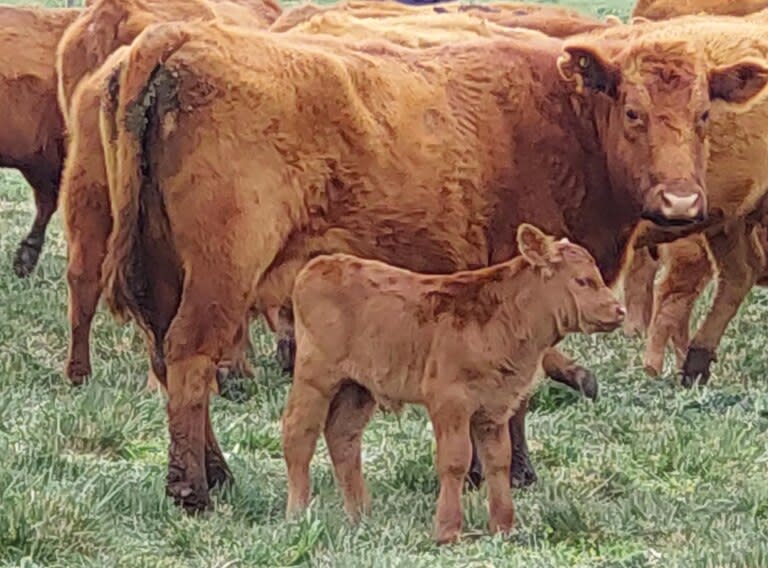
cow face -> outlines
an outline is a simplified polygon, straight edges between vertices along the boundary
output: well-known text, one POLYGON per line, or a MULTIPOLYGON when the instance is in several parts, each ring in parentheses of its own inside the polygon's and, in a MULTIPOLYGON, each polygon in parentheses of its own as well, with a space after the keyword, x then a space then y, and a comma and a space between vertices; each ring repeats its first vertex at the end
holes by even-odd
POLYGON ((541 289, 553 311, 561 332, 576 332, 591 333, 612 331, 622 324, 625 314, 625 309, 606 285, 598 269, 594 258, 583 248, 564 239, 557 241, 530 224, 523 224, 518 229, 517 239, 520 252, 529 263, 538 268, 543 280, 541 289))
POLYGON ((643 216, 659 225, 678 225, 703 221, 707 215, 705 177, 708 155, 708 124, 711 104, 715 101, 744 105, 762 91, 768 81, 768 67, 758 60, 745 60, 729 66, 707 70, 700 50, 689 41, 643 41, 641 36, 617 48, 592 40, 573 40, 564 45, 564 54, 557 63, 560 73, 594 110, 597 129, 613 185, 631 193, 632 200, 641 210, 643 216))

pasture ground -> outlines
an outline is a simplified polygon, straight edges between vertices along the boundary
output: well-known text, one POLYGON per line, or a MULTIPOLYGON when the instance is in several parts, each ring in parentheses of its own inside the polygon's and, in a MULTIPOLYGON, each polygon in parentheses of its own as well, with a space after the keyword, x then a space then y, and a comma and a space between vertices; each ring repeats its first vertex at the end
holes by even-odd
MULTIPOLYGON (((139 335, 131 326, 119 327, 102 311, 95 321, 95 373, 89 385, 73 391, 61 376, 66 347, 65 248, 57 215, 39 269, 29 280, 18 280, 11 271, 11 256, 32 218, 32 194, 19 175, 4 170, 0 175, 0 566, 79 566, 142 567, 294 565, 345 567, 381 566, 616 567, 768 566, 768 356, 765 339, 768 334, 768 293, 755 289, 724 341, 711 387, 685 392, 670 375, 651 381, 641 373, 641 342, 620 336, 569 340, 566 346, 601 378, 601 399, 592 404, 545 382, 537 394, 529 423, 530 450, 540 478, 535 487, 515 492, 519 529, 508 539, 485 537, 486 516, 483 492, 465 495, 467 539, 459 546, 438 549, 429 538, 437 484, 432 462, 433 440, 424 412, 409 408, 401 417, 377 416, 365 436, 365 470, 374 499, 374 513, 356 528, 346 524, 323 443, 313 465, 316 500, 306 517, 290 524, 283 520, 286 491, 278 422, 288 383, 272 362, 273 340, 260 326, 253 327, 258 379, 240 384, 237 402, 217 398, 212 402, 215 426, 236 477, 235 487, 217 495, 215 512, 198 519, 185 516, 163 496, 167 438, 163 399, 144 391, 147 364, 139 335)), ((580 1, 594 12, 627 15, 628 1, 612 3, 580 1)))

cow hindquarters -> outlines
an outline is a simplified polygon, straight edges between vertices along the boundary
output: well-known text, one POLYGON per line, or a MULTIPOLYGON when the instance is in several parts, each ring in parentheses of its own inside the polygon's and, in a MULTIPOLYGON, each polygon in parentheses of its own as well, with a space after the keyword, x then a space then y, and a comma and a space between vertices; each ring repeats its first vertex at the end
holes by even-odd
POLYGON ((763 252, 752 226, 743 220, 737 220, 727 226, 723 231, 707 238, 712 256, 717 268, 717 291, 711 307, 703 323, 695 335, 688 350, 683 368, 682 384, 688 388, 698 381, 702 384, 706 384, 710 375, 710 365, 716 359, 715 353, 721 339, 729 323, 736 313, 749 291, 763 271, 765 260, 763 252))

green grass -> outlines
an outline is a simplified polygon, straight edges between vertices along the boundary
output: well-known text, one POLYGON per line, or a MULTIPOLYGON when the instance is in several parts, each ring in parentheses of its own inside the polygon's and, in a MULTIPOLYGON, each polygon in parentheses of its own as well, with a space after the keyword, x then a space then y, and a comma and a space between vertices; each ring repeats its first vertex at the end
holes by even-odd
POLYGON ((364 468, 374 497, 374 513, 357 527, 346 523, 323 445, 313 465, 316 498, 308 515, 298 522, 284 522, 286 483, 279 439, 279 419, 288 384, 272 362, 273 339, 257 325, 253 330, 258 378, 243 385, 242 402, 214 399, 212 410, 216 428, 237 480, 233 489, 217 494, 215 511, 201 518, 187 518, 163 496, 167 437, 163 399, 143 391, 147 365, 139 335, 131 326, 119 327, 102 311, 95 321, 94 375, 89 385, 73 391, 61 377, 66 348, 65 248, 57 216, 40 267, 31 279, 20 281, 11 272, 11 256, 32 218, 32 194, 18 175, 4 170, 0 174, 0 528, 0 566, 280 566, 306 564, 337 567, 390 566, 416 567, 453 566, 735 567, 768 565, 768 395, 765 388, 768 293, 755 289, 723 342, 711 387, 685 392, 670 376, 652 382, 641 373, 641 343, 615 336, 568 340, 568 348, 601 377, 602 397, 595 405, 544 382, 529 421, 531 452, 541 480, 533 488, 515 492, 519 529, 508 539, 485 537, 486 515, 483 493, 465 495, 467 541, 456 547, 438 548, 429 540, 437 482, 432 463, 433 440, 423 411, 409 408, 401 417, 377 416, 365 436, 364 468))

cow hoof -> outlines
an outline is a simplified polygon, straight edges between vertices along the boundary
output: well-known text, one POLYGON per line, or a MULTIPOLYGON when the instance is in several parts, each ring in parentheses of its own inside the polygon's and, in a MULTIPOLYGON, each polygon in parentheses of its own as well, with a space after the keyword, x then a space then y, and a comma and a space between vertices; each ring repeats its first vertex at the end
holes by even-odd
POLYGON ((277 361, 284 373, 291 375, 293 374, 295 356, 296 352, 296 346, 294 338, 280 338, 277 343, 275 356, 277 361))
POLYGON ((206 474, 209 486, 211 489, 225 486, 233 483, 233 476, 227 465, 220 456, 212 452, 206 453, 206 474))
POLYGON ((13 268, 16 275, 21 278, 26 278, 33 272, 38 262, 40 254, 40 249, 27 243, 22 242, 17 250, 13 264, 13 268))
POLYGON ((91 372, 91 368, 90 363, 74 360, 72 360, 67 362, 65 373, 72 386, 80 386, 85 383, 91 372))
POLYGON ((716 356, 712 351, 706 348, 696 347, 691 346, 688 350, 683 367, 681 383, 684 388, 691 388, 695 384, 706 385, 710 377, 710 369, 711 363, 716 361, 716 356))
POLYGON ((578 366, 574 370, 574 382, 579 385, 580 391, 584 397, 595 402, 598 397, 598 381, 592 372, 585 368, 578 366))
POLYGON ((537 475, 528 455, 517 452, 513 452, 513 458, 510 473, 510 486, 514 488, 523 488, 533 485, 537 480, 537 475))
POLYGON ((176 505, 182 507, 187 514, 198 514, 210 509, 210 499, 207 491, 200 489, 196 490, 187 482, 175 482, 167 484, 166 494, 171 497, 176 505))

